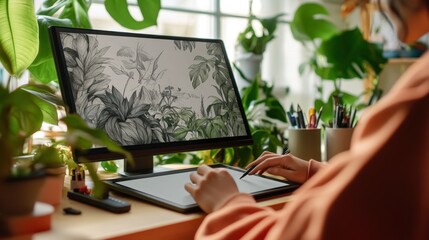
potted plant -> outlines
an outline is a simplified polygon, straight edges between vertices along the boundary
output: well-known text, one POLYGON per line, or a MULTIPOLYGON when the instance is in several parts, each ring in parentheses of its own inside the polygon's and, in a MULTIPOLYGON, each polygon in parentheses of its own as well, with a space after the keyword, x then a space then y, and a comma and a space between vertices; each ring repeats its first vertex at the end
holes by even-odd
POLYGON ((43 185, 39 193, 38 201, 47 203, 54 206, 58 205, 60 203, 62 196, 67 166, 68 166, 66 161, 74 161, 70 155, 71 159, 64 159, 64 145, 57 145, 60 143, 57 142, 50 146, 43 145, 36 149, 34 157, 32 161, 32 165, 39 165, 43 167, 45 171, 45 180, 43 185))
POLYGON ((285 14, 279 14, 270 18, 259 18, 254 15, 252 11, 253 0, 251 0, 249 4, 249 16, 247 24, 243 32, 238 34, 236 48, 236 60, 238 68, 241 70, 245 81, 250 84, 252 81, 260 71, 261 62, 268 43, 275 38, 274 33, 277 27, 278 19, 285 14))
POLYGON ((0 117, 2 124, 0 128, 0 149, 2 153, 0 164, 0 183, 4 192, 0 198, 2 213, 11 215, 28 213, 32 208, 37 197, 37 187, 41 187, 42 181, 41 176, 43 176, 40 171, 33 170, 25 172, 20 170, 19 166, 14 167, 16 157, 22 154, 25 142, 33 133, 39 130, 43 121, 54 124, 58 122, 55 104, 59 103, 53 93, 47 86, 41 85, 26 85, 12 89, 10 88, 11 82, 16 80, 31 63, 37 54, 38 48, 36 47, 27 47, 35 42, 37 46, 38 40, 38 30, 33 7, 26 7, 25 3, 19 2, 17 7, 20 11, 13 13, 0 13, 9 20, 29 18, 24 21, 17 21, 14 27, 22 30, 16 31, 10 27, 10 21, 1 21, 0 24, 4 32, 0 37, 2 53, 0 59, 5 69, 10 75, 7 87, 0 86, 0 117), (9 201, 6 197, 10 197, 14 194, 18 194, 13 201, 9 201), (22 207, 14 210, 13 206, 22 207), (20 190, 21 186, 28 190, 20 190), (27 198, 30 202, 24 202, 27 198), (21 199, 21 201, 16 201, 16 199, 21 199), (30 194, 25 196, 21 194, 30 194), (34 184, 36 186, 28 186, 34 184))
MULTIPOLYGON (((0 188, 2 192, 0 196, 0 206, 1 218, 13 215, 22 215, 31 212, 44 178, 44 169, 47 164, 16 165, 17 161, 16 157, 22 154, 26 139, 41 128, 42 122, 58 124, 57 107, 61 102, 52 89, 46 85, 34 84, 29 84, 10 89, 10 83, 17 80, 25 70, 32 66, 36 66, 34 59, 43 51, 39 51, 39 38, 48 37, 43 35, 43 29, 39 28, 32 2, 25 0, 17 0, 12 3, 8 1, 0 1, 0 14, 4 17, 0 18, 0 27, 2 31, 0 38, 0 60, 3 66, 10 76, 6 87, 0 85, 0 119, 2 123, 0 127, 0 151, 2 155, 0 159, 0 188)), ((113 151, 123 153, 130 159, 130 154, 119 147, 101 131, 88 128, 81 119, 75 116, 69 116, 63 119, 67 125, 68 131, 64 144, 78 148, 86 149, 91 142, 104 145, 113 151)), ((46 153, 52 149, 41 149, 40 155, 52 155, 46 153)), ((47 158, 39 157, 47 161, 55 160, 55 158, 47 158)), ((90 169, 92 177, 96 178, 95 171, 90 169)), ((71 2, 69 1, 59 1, 59 4, 71 2)), ((45 1, 46 5, 54 1, 45 1)), ((101 184, 95 184, 98 189, 101 184)), ((60 5, 55 7, 65 7, 60 5)))
MULTIPOLYGON (((362 79, 373 76, 375 80, 382 70, 384 64, 388 61, 382 56, 382 51, 377 44, 371 43, 364 39, 362 33, 358 28, 352 29, 339 30, 335 25, 326 18, 328 12, 320 3, 303 3, 296 11, 293 19, 290 25, 293 37, 304 45, 307 49, 313 53, 308 62, 305 63, 300 66, 300 73, 304 72, 306 68, 311 70, 322 80, 317 89, 320 95, 315 101, 315 108, 320 109, 323 105, 322 121, 327 124, 333 117, 334 100, 349 105, 353 105, 359 109, 367 105, 361 97, 366 93, 356 95, 343 91, 341 87, 342 81, 346 81, 352 79, 362 79), (332 82, 334 89, 327 100, 323 99, 324 88, 323 87, 323 82, 332 82)), ((377 83, 371 91, 378 92, 377 83)))

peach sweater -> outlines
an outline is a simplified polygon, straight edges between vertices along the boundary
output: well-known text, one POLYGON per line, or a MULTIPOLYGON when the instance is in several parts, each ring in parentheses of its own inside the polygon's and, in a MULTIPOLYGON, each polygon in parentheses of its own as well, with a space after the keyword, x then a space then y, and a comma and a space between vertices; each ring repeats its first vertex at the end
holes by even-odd
MULTIPOLYGON (((196 239, 235 239, 397 239, 429 239, 429 53, 423 56, 404 73, 392 90, 375 105, 367 109, 360 120, 353 137, 351 149, 334 157, 327 166, 321 169, 293 194, 293 200, 278 211, 258 206, 250 195, 240 193, 236 194, 219 210, 208 215, 204 220, 196 234, 196 239)), ((311 173, 318 168, 318 163, 313 163, 311 173)))

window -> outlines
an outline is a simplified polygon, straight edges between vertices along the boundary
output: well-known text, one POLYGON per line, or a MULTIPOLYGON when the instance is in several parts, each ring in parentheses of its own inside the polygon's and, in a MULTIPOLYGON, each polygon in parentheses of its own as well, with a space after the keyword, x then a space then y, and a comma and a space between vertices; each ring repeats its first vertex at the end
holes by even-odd
MULTIPOLYGON (((162 7, 158 19, 158 26, 136 31, 141 33, 210 38, 219 38, 224 41, 230 61, 235 61, 235 44, 238 33, 244 30, 247 20, 249 5, 249 0, 161 0, 162 7)), ((304 60, 306 53, 301 44, 293 39, 288 23, 293 16, 295 9, 303 2, 296 0, 253 0, 253 13, 259 17, 270 17, 280 13, 286 14, 278 25, 275 39, 268 44, 262 65, 262 79, 273 83, 276 87, 274 93, 280 97, 284 97, 286 86, 291 90, 284 103, 286 107, 292 101, 307 106, 311 105, 316 94, 315 82, 318 79, 314 76, 300 76, 298 70, 299 66, 304 60)), ((93 28, 118 31, 132 31, 121 26, 113 20, 104 8, 103 0, 93 0, 89 13, 93 28)), ((143 19, 138 9, 137 0, 128 0, 131 6, 129 8, 132 15, 137 19, 143 19)), ((340 3, 325 3, 332 15, 339 14, 340 3)), ((43 0, 35 0, 37 10, 43 0)), ((341 24, 341 20, 337 17, 336 21, 341 24)))

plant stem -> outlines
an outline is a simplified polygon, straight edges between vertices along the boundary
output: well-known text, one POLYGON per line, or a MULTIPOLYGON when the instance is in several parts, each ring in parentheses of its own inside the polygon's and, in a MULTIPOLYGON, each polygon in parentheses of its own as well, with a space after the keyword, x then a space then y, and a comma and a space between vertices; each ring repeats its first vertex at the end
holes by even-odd
POLYGON ((253 0, 250 0, 249 3, 249 16, 250 16, 254 15, 252 14, 252 10, 253 0))
POLYGON ((336 79, 333 81, 334 83, 335 92, 338 92, 339 90, 338 84, 337 81, 339 79, 336 79))

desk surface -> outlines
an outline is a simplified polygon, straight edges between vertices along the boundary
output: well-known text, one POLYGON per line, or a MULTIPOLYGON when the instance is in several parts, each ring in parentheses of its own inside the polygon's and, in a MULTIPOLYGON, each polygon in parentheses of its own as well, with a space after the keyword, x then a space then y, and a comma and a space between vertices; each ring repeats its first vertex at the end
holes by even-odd
MULTIPOLYGON (((56 206, 54 215, 52 217, 52 225, 50 231, 34 234, 32 240, 60 239, 119 239, 123 238, 130 239, 158 239, 192 239, 205 214, 201 213, 197 213, 183 214, 147 203, 140 200, 125 196, 112 193, 113 197, 127 201, 131 204, 131 211, 123 214, 116 214, 81 203, 67 198, 65 190, 60 205, 56 206), (66 207, 72 207, 82 211, 82 215, 64 215, 62 209, 66 207)), ((257 203, 262 206, 268 206, 279 210, 284 204, 290 200, 289 194, 288 194, 261 200, 257 203)))

